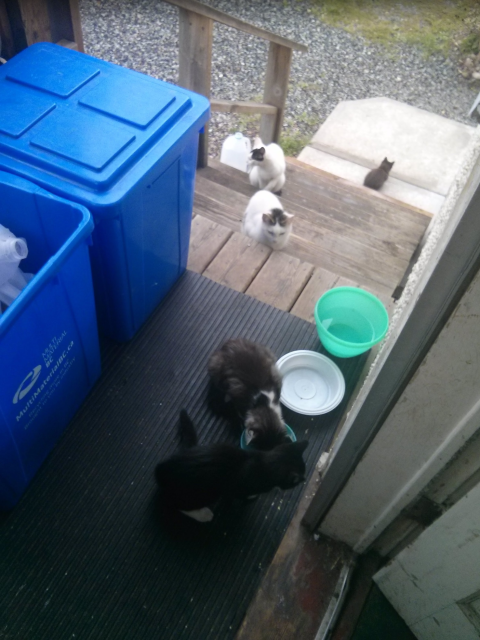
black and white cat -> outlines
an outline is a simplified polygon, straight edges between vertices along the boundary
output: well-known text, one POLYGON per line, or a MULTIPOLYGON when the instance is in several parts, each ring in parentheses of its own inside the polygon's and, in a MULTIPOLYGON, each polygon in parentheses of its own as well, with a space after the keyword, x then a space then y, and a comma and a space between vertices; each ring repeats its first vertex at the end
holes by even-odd
POLYGON ((196 430, 186 411, 182 410, 180 414, 179 432, 183 450, 157 465, 154 473, 167 505, 201 522, 212 521, 213 513, 210 507, 223 498, 233 498, 246 499, 271 490, 276 487, 285 490, 293 488, 305 480, 305 465, 302 455, 308 445, 308 441, 283 444, 268 452, 258 451, 247 451, 233 445, 222 443, 200 446, 198 442, 196 430))
POLYGON ((208 372, 211 380, 210 397, 210 406, 218 413, 223 413, 240 429, 245 428, 245 443, 261 450, 268 450, 282 443, 289 442, 290 438, 283 420, 280 404, 280 396, 282 380, 281 375, 276 366, 276 359, 272 351, 264 346, 243 338, 234 338, 227 341, 217 350, 211 354, 208 363, 208 372))
POLYGON ((275 143, 264 145, 260 138, 256 136, 247 164, 247 170, 249 174, 250 184, 258 189, 270 191, 276 193, 280 193, 285 181, 285 174, 286 166, 284 153, 281 147, 275 143))
POLYGON ((242 232, 258 242, 265 244, 275 250, 281 250, 286 246, 292 229, 292 221, 295 215, 285 212, 278 198, 273 193, 263 190, 255 193, 250 200, 245 211, 242 223, 242 232))

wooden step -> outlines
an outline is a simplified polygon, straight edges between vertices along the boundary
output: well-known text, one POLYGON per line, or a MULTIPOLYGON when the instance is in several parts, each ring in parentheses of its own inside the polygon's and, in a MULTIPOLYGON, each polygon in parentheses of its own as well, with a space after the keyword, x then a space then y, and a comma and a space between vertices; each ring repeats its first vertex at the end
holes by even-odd
MULTIPOLYGON (((362 203, 380 214, 393 215, 401 211, 403 216, 407 216, 412 225, 416 222, 424 227, 431 217, 430 213, 394 199, 380 192, 366 188, 362 185, 344 179, 302 162, 295 158, 287 157, 286 162, 287 167, 286 171, 287 177, 286 184, 287 192, 290 185, 294 184, 314 190, 318 196, 341 200, 346 197, 362 203)), ((215 159, 210 159, 209 166, 222 172, 249 186, 249 180, 247 174, 222 163, 215 159)))
POLYGON ((392 293, 400 281, 431 218, 422 212, 358 185, 300 163, 294 159, 287 159, 287 180, 281 195, 281 201, 286 210, 295 215, 292 233, 284 250, 275 252, 265 245, 259 244, 241 233, 241 223, 248 201, 256 191, 249 183, 247 174, 212 160, 209 166, 197 172, 188 267, 218 282, 311 321, 315 303, 324 292, 332 287, 345 285, 362 287, 379 297, 391 313, 393 306, 392 293))
POLYGON ((228 228, 199 215, 193 218, 192 223, 187 268, 198 273, 203 273, 234 232, 228 228))
MULTIPOLYGON (((343 224, 362 229, 386 240, 416 246, 418 239, 430 221, 430 217, 422 212, 380 195, 374 191, 327 174, 328 179, 322 179, 314 172, 300 168, 287 159, 287 181, 280 197, 288 211, 287 202, 299 203, 305 207, 334 217, 343 224)), ((247 174, 212 159, 209 167, 205 169, 205 177, 249 197, 255 193, 255 189, 250 185, 247 174)))
POLYGON ((334 175, 326 171, 301 161, 296 158, 288 157, 286 160, 290 171, 299 170, 303 176, 316 176, 323 182, 335 181, 337 189, 356 190, 360 198, 362 193, 367 199, 375 199, 380 203, 382 200, 387 206, 390 205, 396 209, 400 208, 406 212, 409 211, 417 215, 431 218, 433 213, 396 199, 382 192, 366 188, 361 184, 349 180, 339 176, 334 175))
MULTIPOLYGON (((229 287, 245 293, 274 306, 290 312, 310 322, 314 322, 313 313, 315 303, 326 290, 338 286, 360 286, 359 282, 345 278, 282 252, 273 252, 268 248, 241 234, 197 214, 193 218, 188 268, 229 287)), ((390 289, 364 286, 363 287, 378 296, 386 306, 391 304, 390 289)))
MULTIPOLYGON (((387 251, 389 255, 399 255, 408 261, 418 242, 418 237, 423 231, 425 225, 410 228, 410 234, 406 233, 406 224, 398 225, 398 211, 387 220, 367 211, 361 216, 356 202, 342 202, 319 197, 305 189, 289 184, 282 192, 281 200, 286 210, 307 221, 312 226, 338 233, 343 237, 352 239, 376 250, 387 251)), ((197 192, 224 202, 237 211, 240 218, 249 199, 255 192, 253 188, 238 177, 214 168, 208 167, 199 171, 197 192), (227 203, 227 192, 230 198, 227 203), (208 186, 204 181, 208 181, 208 186)))
MULTIPOLYGON (((392 232, 392 240, 376 236, 373 229, 368 233, 361 228, 361 217, 357 216, 358 226, 348 225, 337 219, 334 212, 315 211, 300 204, 291 202, 288 210, 296 216, 290 241, 285 250, 288 254, 348 278, 360 277, 366 285, 373 286, 377 284, 394 289, 408 266, 409 260, 416 246, 413 242, 396 242, 392 232)), ((242 217, 250 197, 216 181, 219 172, 201 169, 197 175, 194 207, 195 211, 234 230, 240 230, 242 217)))

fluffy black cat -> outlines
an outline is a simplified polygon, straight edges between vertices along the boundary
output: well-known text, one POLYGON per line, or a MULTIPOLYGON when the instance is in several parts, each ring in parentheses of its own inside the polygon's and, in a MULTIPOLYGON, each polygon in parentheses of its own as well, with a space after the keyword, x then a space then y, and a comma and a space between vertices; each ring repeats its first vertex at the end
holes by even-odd
POLYGON ((211 408, 217 413, 223 414, 240 429, 245 428, 245 437, 247 445, 252 445, 257 449, 268 450, 279 444, 291 441, 281 414, 280 397, 282 380, 281 375, 276 366, 276 359, 271 350, 264 346, 242 338, 235 338, 227 341, 217 350, 211 354, 208 364, 208 371, 211 381, 209 398, 211 408))
POLYGON ((199 446, 195 428, 186 411, 182 410, 180 414, 179 431, 183 451, 174 455, 157 465, 155 472, 157 482, 169 507, 176 509, 201 522, 212 521, 213 513, 209 507, 222 498, 237 498, 244 499, 267 492, 276 487, 286 490, 294 487, 305 480, 305 465, 302 455, 308 445, 307 441, 279 445, 271 451, 247 451, 235 446, 224 443, 199 446))

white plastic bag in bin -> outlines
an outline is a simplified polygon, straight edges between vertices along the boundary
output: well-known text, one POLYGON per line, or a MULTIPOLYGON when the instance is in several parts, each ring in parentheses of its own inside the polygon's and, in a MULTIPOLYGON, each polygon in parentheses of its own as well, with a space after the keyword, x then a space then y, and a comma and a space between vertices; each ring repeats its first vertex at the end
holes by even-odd
POLYGON ((30 274, 24 274, 19 267, 19 262, 28 256, 28 249, 27 244, 24 238, 18 238, 8 229, 0 224, 0 314, 1 312, 1 305, 9 306, 18 296, 27 285, 33 276, 30 274))

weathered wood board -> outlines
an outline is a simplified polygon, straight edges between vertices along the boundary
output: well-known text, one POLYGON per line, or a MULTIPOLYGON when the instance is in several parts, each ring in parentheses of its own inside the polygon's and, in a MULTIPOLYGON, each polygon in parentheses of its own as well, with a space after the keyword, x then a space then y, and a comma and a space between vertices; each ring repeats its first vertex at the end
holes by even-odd
POLYGON ((278 308, 289 311, 303 290, 309 280, 314 269, 313 265, 301 261, 297 258, 281 252, 272 252, 269 258, 246 291, 247 294, 278 308))
POLYGON ((198 215, 193 218, 192 223, 187 268, 198 273, 202 273, 212 261, 231 236, 233 232, 229 229, 204 217, 198 215))
POLYGON ((336 286, 359 286, 378 296, 391 314, 393 310, 392 292, 400 281, 430 218, 418 210, 321 171, 314 171, 293 159, 287 159, 287 181, 280 198, 285 209, 295 215, 292 232, 287 248, 276 253, 241 234, 241 223, 248 201, 256 191, 249 183, 248 175, 214 160, 197 173, 189 267, 217 281, 312 322, 315 302, 327 290, 336 286))
POLYGON ((245 292, 270 255, 271 249, 261 244, 257 243, 241 233, 235 232, 203 273, 207 277, 238 291, 245 292))

